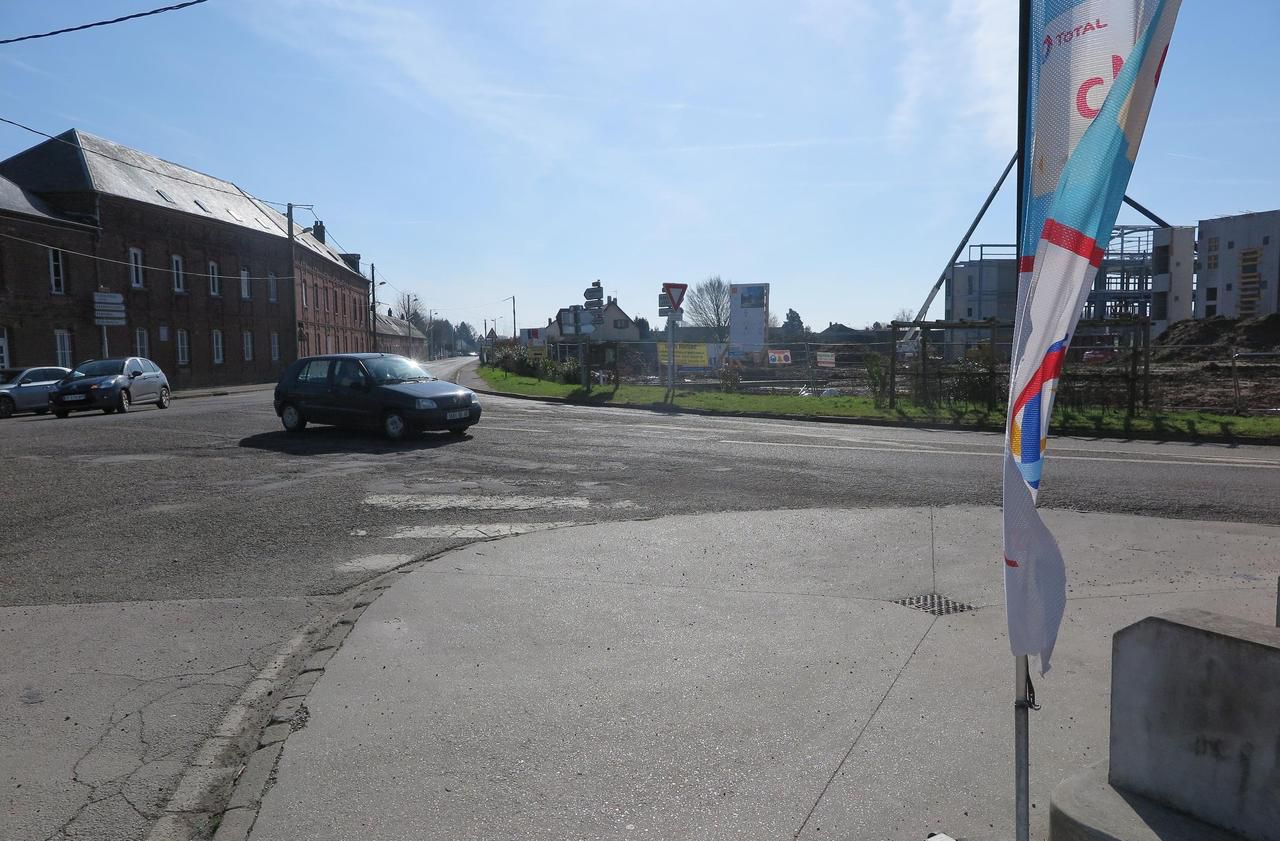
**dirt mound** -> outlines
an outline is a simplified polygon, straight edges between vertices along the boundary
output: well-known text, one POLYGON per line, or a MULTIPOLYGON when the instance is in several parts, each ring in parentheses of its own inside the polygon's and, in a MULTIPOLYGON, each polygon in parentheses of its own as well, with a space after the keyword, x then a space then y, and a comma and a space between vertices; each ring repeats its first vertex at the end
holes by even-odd
POLYGON ((1239 352, 1280 351, 1280 313, 1240 320, 1221 317, 1177 322, 1152 342, 1152 358, 1158 361, 1187 361, 1217 359, 1227 360, 1232 348, 1239 352))

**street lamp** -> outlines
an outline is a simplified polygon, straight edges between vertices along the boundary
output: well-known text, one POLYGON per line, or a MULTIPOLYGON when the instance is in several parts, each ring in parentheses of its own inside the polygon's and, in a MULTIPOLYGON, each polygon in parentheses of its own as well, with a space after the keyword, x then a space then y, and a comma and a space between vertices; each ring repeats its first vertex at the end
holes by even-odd
POLYGON ((503 301, 510 300, 512 303, 513 340, 518 340, 518 331, 516 317, 516 298, 514 294, 508 298, 504 298, 503 301))
POLYGON ((385 280, 381 282, 376 282, 376 267, 371 263, 371 284, 370 288, 371 294, 370 321, 370 325, 372 332, 372 351, 378 352, 377 329, 377 308, 376 291, 378 287, 386 284, 385 280))

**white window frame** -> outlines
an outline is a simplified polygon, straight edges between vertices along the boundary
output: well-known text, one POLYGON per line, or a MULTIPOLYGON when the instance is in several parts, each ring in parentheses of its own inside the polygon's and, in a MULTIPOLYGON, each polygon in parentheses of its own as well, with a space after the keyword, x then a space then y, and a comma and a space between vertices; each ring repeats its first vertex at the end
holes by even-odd
POLYGON ((225 359, 225 351, 222 331, 218 329, 214 329, 211 334, 213 354, 213 365, 220 365, 224 363, 225 359))
POLYGON ((308 308, 308 298, 307 285, 305 281, 300 284, 302 303, 303 308, 308 308))
POLYGON ((270 345, 271 361, 275 362, 280 360, 280 354, 279 333, 273 330, 270 334, 270 345))
POLYGON ((268 301, 273 303, 278 301, 278 286, 277 277, 274 272, 269 272, 267 280, 268 297, 268 301))
POLYGON ((8 333, 6 326, 0 326, 0 368, 5 368, 9 367, 8 333))
POLYGON ((215 261, 208 261, 209 293, 212 296, 221 297, 222 291, 220 269, 219 264, 215 261))
POLYGON ((176 335, 177 363, 180 366, 190 366, 190 342, 188 330, 181 328, 177 328, 176 335))
POLYGON ((245 362, 251 362, 254 358, 254 348, 253 333, 249 330, 244 330, 242 334, 243 357, 245 362))
POLYGON ((49 247, 48 252, 51 295, 66 295, 65 260, 61 250, 49 247))
POLYGON ((139 289, 145 288, 144 254, 141 248, 131 247, 128 250, 128 257, 130 276, 130 283, 132 288, 139 289))
POLYGON ((134 344, 135 356, 145 358, 149 358, 149 336, 148 331, 144 328, 135 328, 134 344))
POLYGON ((72 337, 70 331, 62 328, 54 329, 55 339, 55 354, 57 358, 57 363, 60 367, 69 368, 73 367, 74 363, 72 357, 72 337))
POLYGON ((184 265, 184 261, 182 256, 174 253, 171 257, 171 266, 173 277, 173 291, 181 293, 186 293, 184 265))
POLYGON ((240 268, 240 295, 242 300, 252 300, 252 288, 249 270, 248 268, 240 268))

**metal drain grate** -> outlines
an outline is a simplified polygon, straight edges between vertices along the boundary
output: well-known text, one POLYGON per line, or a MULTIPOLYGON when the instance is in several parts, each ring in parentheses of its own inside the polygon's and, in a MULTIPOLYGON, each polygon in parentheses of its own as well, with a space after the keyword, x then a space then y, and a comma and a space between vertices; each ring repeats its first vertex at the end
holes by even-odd
POLYGON ((895 600, 893 603, 930 613, 936 616, 944 616, 974 610, 974 606, 960 602, 939 594, 934 593, 895 600))

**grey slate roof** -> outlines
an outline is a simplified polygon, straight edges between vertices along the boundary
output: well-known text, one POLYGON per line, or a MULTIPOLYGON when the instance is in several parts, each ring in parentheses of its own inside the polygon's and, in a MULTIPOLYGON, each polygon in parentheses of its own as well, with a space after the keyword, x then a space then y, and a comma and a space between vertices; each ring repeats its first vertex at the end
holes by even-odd
POLYGON ((53 211, 39 198, 8 179, 0 175, 0 213, 11 214, 33 217, 61 223, 80 224, 53 211))
POLYGON ((428 339, 426 334, 406 320, 383 315, 376 314, 376 331, 378 335, 383 335, 404 337, 408 336, 411 340, 420 340, 424 342, 428 339))
MULTIPOLYGON (((156 157, 140 151, 73 128, 54 139, 43 142, 0 163, 0 173, 36 193, 97 192, 220 221, 282 238, 286 236, 286 217, 230 182, 156 157)), ((338 251, 312 237, 295 220, 294 231, 298 244, 349 270, 338 251)))

